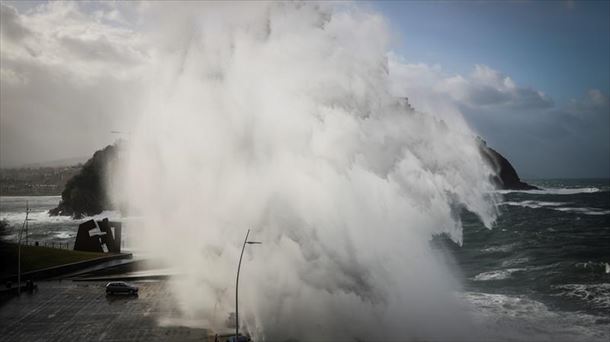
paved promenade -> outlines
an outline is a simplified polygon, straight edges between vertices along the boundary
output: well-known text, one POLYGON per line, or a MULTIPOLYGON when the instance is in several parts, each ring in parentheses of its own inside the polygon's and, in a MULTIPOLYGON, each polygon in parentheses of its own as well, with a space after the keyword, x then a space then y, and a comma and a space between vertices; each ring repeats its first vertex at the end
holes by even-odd
POLYGON ((163 281, 143 282, 134 283, 140 288, 138 296, 106 296, 104 286, 106 282, 75 282, 65 281, 38 282, 39 290, 35 294, 23 293, 21 297, 16 297, 0 303, 0 341, 206 341, 211 340, 207 330, 173 326, 160 327, 158 323, 160 318, 178 317, 176 310, 170 303, 170 294, 163 281))

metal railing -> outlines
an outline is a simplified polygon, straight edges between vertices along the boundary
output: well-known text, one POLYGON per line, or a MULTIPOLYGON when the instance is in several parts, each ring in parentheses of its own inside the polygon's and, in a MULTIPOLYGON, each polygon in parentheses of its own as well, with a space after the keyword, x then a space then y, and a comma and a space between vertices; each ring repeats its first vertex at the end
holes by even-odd
POLYGON ((64 249, 68 250, 72 250, 73 248, 73 243, 69 242, 44 241, 40 242, 41 241, 29 241, 26 243, 22 243, 22 245, 33 246, 43 247, 48 248, 64 249))

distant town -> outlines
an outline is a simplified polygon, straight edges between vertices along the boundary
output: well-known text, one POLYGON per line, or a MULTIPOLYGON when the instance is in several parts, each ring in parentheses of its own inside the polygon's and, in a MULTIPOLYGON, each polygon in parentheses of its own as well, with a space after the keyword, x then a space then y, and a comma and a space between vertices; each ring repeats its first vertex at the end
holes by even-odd
POLYGON ((22 168, 0 169, 0 196, 43 196, 60 195, 65 186, 67 181, 79 172, 82 167, 82 163, 77 165, 57 167, 42 167, 22 168))

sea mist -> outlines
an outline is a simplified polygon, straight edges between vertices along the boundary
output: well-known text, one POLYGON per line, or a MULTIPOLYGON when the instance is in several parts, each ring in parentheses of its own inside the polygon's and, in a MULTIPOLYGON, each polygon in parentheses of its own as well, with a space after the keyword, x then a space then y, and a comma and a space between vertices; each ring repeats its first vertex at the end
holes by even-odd
POLYGON ((444 233, 461 244, 460 210, 474 211, 488 227, 496 218, 489 180, 490 171, 479 156, 474 136, 455 113, 418 113, 391 90, 396 81, 387 61, 391 34, 382 16, 350 5, 321 6, 307 3, 238 4, 210 3, 172 7, 166 2, 142 7, 149 13, 152 44, 148 97, 136 129, 130 136, 125 168, 127 175, 123 190, 129 194, 130 208, 144 219, 138 226, 138 246, 164 261, 176 275, 170 281, 171 291, 184 319, 216 331, 227 330, 227 319, 234 310, 236 268, 245 233, 264 244, 246 246, 240 282, 240 327, 258 340, 439 340, 467 338, 470 322, 452 295, 460 287, 448 267, 430 246, 432 236, 444 233))

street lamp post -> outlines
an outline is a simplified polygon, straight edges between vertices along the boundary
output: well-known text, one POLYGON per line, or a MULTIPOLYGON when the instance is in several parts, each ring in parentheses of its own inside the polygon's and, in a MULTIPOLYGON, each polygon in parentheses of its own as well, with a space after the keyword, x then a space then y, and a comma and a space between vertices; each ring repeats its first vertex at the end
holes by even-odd
POLYGON ((29 222, 28 224, 29 218, 28 218, 30 210, 29 207, 29 203, 30 202, 26 201, 26 216, 25 235, 25 244, 28 245, 29 245, 29 222))
POLYGON ((239 277, 242 259, 246 244, 262 244, 262 242, 252 241, 248 241, 248 237, 249 235, 250 229, 248 229, 242 248, 238 265, 236 283, 236 289, 235 300, 236 304, 235 319, 236 329, 235 338, 235 342, 239 341, 238 340, 239 332, 239 328, 238 305, 238 291, 239 277))
MULTIPOLYGON (((27 229, 29 219, 29 214, 30 210, 29 208, 29 204, 26 200, 26 217, 22 226, 19 233, 18 248, 18 280, 17 284, 18 290, 18 295, 20 295, 21 289, 21 244, 24 228, 27 229)), ((26 242, 27 240, 27 230, 26 231, 26 242)))

